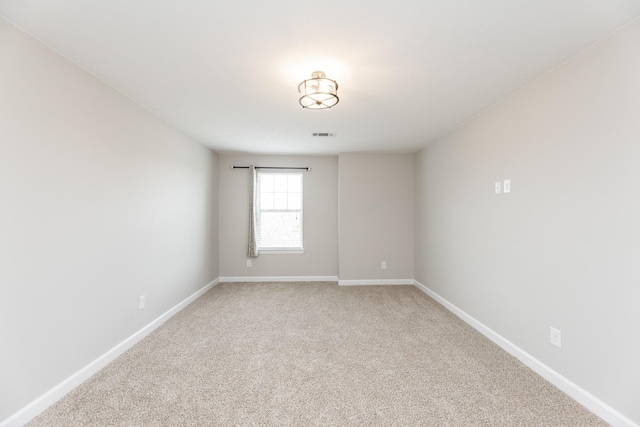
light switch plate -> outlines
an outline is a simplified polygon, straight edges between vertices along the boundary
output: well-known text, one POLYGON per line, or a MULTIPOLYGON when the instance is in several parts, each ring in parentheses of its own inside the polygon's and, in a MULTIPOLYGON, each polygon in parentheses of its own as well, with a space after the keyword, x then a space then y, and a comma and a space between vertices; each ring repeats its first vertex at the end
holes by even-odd
POLYGON ((504 180, 503 185, 503 193, 510 193, 510 180, 504 180))

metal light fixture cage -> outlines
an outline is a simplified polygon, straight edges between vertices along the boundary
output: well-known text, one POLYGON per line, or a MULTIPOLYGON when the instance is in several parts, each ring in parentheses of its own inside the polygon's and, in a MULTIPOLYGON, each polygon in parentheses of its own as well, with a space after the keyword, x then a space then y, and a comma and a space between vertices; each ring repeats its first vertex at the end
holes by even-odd
POLYGON ((302 95, 299 100, 300 105, 304 108, 313 109, 324 109, 331 108, 339 102, 337 94, 338 85, 336 81, 326 78, 325 72, 319 71, 313 71, 311 79, 304 80, 298 87, 298 91, 302 95))

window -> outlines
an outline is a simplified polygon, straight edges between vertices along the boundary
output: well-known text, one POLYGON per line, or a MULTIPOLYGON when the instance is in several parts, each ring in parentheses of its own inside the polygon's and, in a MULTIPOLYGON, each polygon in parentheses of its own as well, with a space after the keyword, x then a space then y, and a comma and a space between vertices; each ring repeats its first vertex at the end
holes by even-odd
POLYGON ((295 173, 263 172, 257 171, 257 224, 256 237, 258 249, 262 250, 303 251, 302 219, 303 195, 302 189, 303 177, 302 173, 295 173))

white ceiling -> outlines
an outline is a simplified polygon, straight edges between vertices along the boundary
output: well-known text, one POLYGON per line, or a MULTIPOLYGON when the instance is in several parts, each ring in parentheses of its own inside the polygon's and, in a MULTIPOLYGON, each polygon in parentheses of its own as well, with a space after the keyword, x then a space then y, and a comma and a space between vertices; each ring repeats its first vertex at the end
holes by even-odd
POLYGON ((223 2, 212 0, 0 0, 0 14, 197 140, 218 151, 301 154, 332 154, 355 151, 380 152, 413 152, 431 142, 640 15, 640 0, 366 0, 323 1, 289 0, 223 2), (298 103, 297 85, 317 69, 338 81, 340 101, 333 109, 319 111, 303 110, 298 103), (312 132, 337 132, 335 138, 313 138, 312 132))

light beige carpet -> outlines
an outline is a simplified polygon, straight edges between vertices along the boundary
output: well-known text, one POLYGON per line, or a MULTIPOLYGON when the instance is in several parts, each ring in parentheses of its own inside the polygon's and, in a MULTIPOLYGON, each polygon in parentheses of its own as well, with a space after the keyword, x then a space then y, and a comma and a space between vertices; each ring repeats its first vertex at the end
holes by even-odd
POLYGON ((339 287, 336 283, 226 283, 218 285, 29 424, 34 426, 84 426, 335 425, 532 426, 597 426, 606 424, 414 287, 408 286, 339 287))

